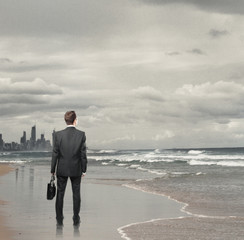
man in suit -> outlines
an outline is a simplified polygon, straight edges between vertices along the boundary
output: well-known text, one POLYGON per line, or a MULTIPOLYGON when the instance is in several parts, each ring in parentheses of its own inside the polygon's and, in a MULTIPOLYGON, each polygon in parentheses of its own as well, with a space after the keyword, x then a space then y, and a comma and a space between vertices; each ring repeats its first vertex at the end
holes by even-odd
POLYGON ((76 129, 77 122, 78 122, 75 111, 69 111, 65 113, 64 118, 67 125, 67 128, 61 131, 55 132, 54 137, 51 168, 51 174, 57 176, 57 185, 56 208, 56 214, 57 226, 63 226, 63 201, 68 178, 70 178, 72 186, 73 198, 73 220, 74 226, 79 226, 80 222, 80 215, 79 217, 81 197, 80 194, 80 189, 81 177, 85 176, 86 171, 87 167, 86 144, 86 139, 85 132, 76 129))

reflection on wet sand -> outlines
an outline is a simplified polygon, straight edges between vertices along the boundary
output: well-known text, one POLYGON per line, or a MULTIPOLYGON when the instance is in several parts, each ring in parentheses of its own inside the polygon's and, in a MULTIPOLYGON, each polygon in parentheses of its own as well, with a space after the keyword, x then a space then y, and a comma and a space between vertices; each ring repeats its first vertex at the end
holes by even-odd
POLYGON ((19 240, 37 240, 61 238, 65 240, 78 239, 81 237, 86 240, 103 239, 109 239, 118 240, 122 238, 116 229, 130 223, 165 217, 178 217, 184 215, 180 210, 181 205, 166 198, 119 186, 116 180, 115 185, 111 184, 97 184, 93 182, 98 178, 97 174, 103 174, 106 180, 108 174, 117 170, 113 167, 107 167, 102 169, 98 166, 90 166, 91 175, 82 180, 82 200, 81 221, 80 228, 74 228, 72 219, 73 215, 72 202, 72 190, 70 184, 67 185, 65 202, 64 207, 64 227, 60 229, 56 227, 55 204, 55 199, 51 200, 46 199, 47 184, 50 180, 50 167, 41 165, 20 165, 16 171, 4 176, 1 180, 8 184, 0 184, 0 191, 5 200, 11 202, 11 207, 6 209, 12 229, 21 234, 16 238, 19 240))

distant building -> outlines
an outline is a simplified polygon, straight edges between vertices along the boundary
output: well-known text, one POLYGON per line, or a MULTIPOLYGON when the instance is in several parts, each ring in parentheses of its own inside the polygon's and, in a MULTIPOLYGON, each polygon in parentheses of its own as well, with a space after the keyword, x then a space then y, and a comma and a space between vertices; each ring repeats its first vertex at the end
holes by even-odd
POLYGON ((50 141, 46 141, 44 135, 45 134, 41 134, 41 139, 39 139, 36 141, 36 145, 35 149, 38 150, 50 150, 51 148, 51 146, 50 141))
POLYGON ((30 140, 27 140, 26 133, 26 131, 23 131, 23 135, 20 139, 20 143, 13 142, 9 143, 4 143, 3 139, 2 138, 2 134, 0 134, 0 151, 49 151, 52 149, 51 142, 48 140, 46 140, 44 134, 41 134, 41 138, 37 140, 36 139, 36 126, 33 126, 31 130, 31 135, 30 140))
POLYGON ((36 145, 36 126, 34 125, 31 130, 30 146, 30 147, 32 151, 35 147, 36 145))
POLYGON ((27 150, 27 146, 26 133, 27 132, 23 131, 23 135, 20 139, 20 146, 21 150, 27 150))
POLYGON ((0 134, 0 151, 2 151, 4 146, 4 143, 2 138, 2 134, 0 134))
POLYGON ((31 139, 34 143, 36 140, 36 127, 35 124, 32 128, 31 133, 31 139))
POLYGON ((26 145, 26 133, 27 132, 23 131, 23 135, 20 140, 20 143, 24 145, 26 145))

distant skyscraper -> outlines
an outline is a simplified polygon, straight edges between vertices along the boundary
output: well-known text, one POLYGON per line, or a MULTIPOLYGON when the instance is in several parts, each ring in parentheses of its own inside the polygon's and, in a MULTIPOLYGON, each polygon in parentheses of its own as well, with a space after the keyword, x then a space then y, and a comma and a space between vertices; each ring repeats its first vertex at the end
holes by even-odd
POLYGON ((4 144, 3 143, 2 134, 0 134, 0 150, 3 150, 3 146, 4 144))
POLYGON ((35 124, 32 128, 31 132, 30 145, 30 150, 34 150, 34 149, 36 145, 36 127, 35 124))
POLYGON ((35 143, 36 141, 36 126, 33 126, 31 132, 31 141, 35 143))
POLYGON ((20 143, 24 145, 26 144, 26 133, 27 132, 23 131, 23 136, 21 138, 20 143))

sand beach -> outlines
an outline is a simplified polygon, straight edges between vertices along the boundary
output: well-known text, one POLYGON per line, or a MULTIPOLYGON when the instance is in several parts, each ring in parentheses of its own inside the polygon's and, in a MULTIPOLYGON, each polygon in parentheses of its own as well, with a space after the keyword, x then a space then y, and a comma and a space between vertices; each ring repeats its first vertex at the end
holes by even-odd
POLYGON ((79 237, 88 240, 122 239, 123 233, 120 228, 132 223, 145 222, 153 219, 172 218, 177 218, 187 215, 181 212, 183 205, 164 197, 128 188, 122 185, 132 180, 126 179, 123 175, 123 170, 119 169, 120 174, 117 174, 117 180, 109 173, 119 171, 114 167, 101 167, 91 166, 87 175, 82 181, 82 196, 81 225, 79 229, 72 228, 72 207, 71 186, 68 182, 66 193, 64 207, 64 226, 61 230, 56 228, 55 212, 54 210, 55 200, 50 201, 46 200, 46 185, 50 178, 49 165, 24 164, 26 165, 16 165, 15 170, 1 177, 1 182, 0 189, 3 200, 9 204, 2 206, 3 213, 9 217, 5 219, 7 228, 10 232, 7 239, 30 240, 55 239, 60 238, 70 240, 79 237))
MULTIPOLYGON (((14 233, 7 227, 6 222, 6 216, 4 216, 4 215, 1 210, 2 210, 3 207, 8 204, 8 203, 0 199, 0 239, 11 240, 14 233)), ((6 184, 6 182, 2 183, 1 180, 1 176, 2 176, 8 173, 12 170, 14 169, 7 164, 0 164, 0 184, 6 184)), ((1 195, 2 197, 2 194, 1 195)))

